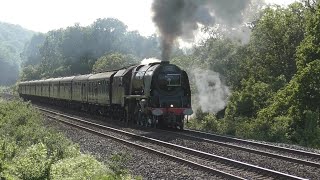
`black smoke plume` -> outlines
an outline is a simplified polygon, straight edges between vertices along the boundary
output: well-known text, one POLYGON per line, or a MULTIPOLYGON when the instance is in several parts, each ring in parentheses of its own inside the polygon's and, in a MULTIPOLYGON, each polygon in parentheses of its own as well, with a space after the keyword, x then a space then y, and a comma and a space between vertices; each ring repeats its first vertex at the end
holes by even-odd
POLYGON ((152 5, 152 9, 154 13, 153 20, 157 26, 161 34, 162 42, 162 60, 168 61, 169 59, 173 44, 176 38, 180 37, 186 41, 192 41, 194 37, 194 33, 198 28, 200 24, 207 26, 211 26, 217 23, 228 24, 226 25, 240 24, 242 21, 242 17, 241 13, 247 6, 251 0, 154 0, 152 5))

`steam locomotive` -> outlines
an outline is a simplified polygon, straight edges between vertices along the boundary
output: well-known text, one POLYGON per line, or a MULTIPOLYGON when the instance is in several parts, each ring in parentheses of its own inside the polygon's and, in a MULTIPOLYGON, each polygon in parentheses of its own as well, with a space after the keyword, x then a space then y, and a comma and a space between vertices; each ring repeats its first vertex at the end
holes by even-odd
POLYGON ((58 105, 96 113, 117 119, 123 120, 145 126, 165 126, 179 129, 183 129, 185 117, 192 114, 191 103, 191 94, 188 76, 186 72, 182 70, 177 66, 164 61, 135 65, 116 70, 94 74, 90 74, 75 76, 20 82, 18 85, 19 96, 26 100, 48 102, 58 105))

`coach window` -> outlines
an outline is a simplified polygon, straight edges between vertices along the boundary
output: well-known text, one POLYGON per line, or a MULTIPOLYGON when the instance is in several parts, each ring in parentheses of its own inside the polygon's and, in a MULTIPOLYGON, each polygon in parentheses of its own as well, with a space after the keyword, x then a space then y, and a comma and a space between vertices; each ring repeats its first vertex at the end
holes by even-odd
POLYGON ((88 84, 87 90, 87 94, 90 95, 90 82, 88 82, 87 86, 88 84))
POLYGON ((63 92, 64 90, 64 83, 61 83, 61 86, 60 88, 63 92))
POLYGON ((91 96, 93 93, 93 84, 94 83, 90 82, 90 89, 89 87, 90 91, 91 96))
POLYGON ((97 82, 94 82, 94 95, 96 96, 98 92, 97 82))
POLYGON ((104 88, 103 81, 100 81, 100 93, 103 94, 104 92, 104 88))
POLYGON ((101 81, 103 82, 103 88, 102 86, 103 92, 104 95, 106 92, 106 88, 105 90, 106 86, 106 82, 105 81, 101 81))
POLYGON ((89 87, 91 96, 93 93, 93 82, 89 82, 91 83, 89 84, 90 86, 89 87))
POLYGON ((91 82, 91 89, 90 87, 91 91, 91 95, 94 95, 94 82, 91 82))
POLYGON ((103 94, 104 92, 103 87, 104 89, 103 82, 104 81, 100 81, 100 93, 103 94))
POLYGON ((97 94, 100 94, 101 92, 101 81, 97 81, 97 94))
POLYGON ((88 94, 91 95, 91 82, 89 82, 88 85, 88 94))
POLYGON ((81 94, 83 97, 84 91, 84 82, 81 86, 81 94))

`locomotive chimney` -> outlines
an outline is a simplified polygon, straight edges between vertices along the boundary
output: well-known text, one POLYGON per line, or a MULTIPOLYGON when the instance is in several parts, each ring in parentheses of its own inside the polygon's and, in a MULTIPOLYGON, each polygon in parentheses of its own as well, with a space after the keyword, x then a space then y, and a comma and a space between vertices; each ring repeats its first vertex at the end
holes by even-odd
POLYGON ((162 60, 161 63, 162 65, 171 63, 167 60, 162 60))

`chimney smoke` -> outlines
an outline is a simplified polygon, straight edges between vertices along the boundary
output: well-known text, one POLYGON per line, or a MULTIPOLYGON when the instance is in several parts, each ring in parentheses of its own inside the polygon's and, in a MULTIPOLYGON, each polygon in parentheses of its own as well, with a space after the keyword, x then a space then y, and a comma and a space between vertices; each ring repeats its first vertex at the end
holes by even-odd
POLYGON ((207 26, 212 26, 216 23, 221 23, 229 25, 238 24, 242 23, 242 12, 252 0, 154 0, 152 5, 152 9, 154 13, 153 20, 158 28, 161 36, 162 50, 162 60, 169 61, 173 45, 176 39, 179 37, 187 41, 193 40, 194 34, 198 28, 200 24, 207 26))

